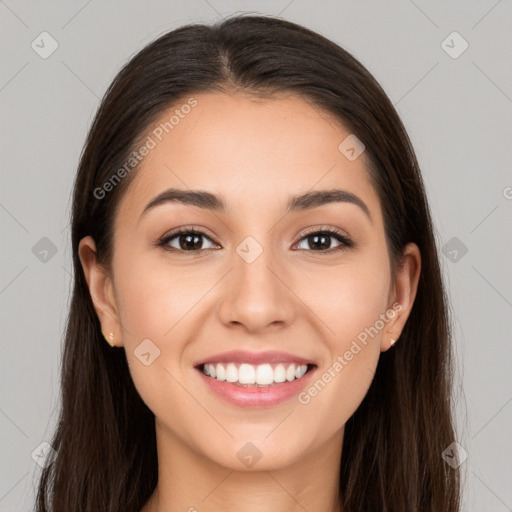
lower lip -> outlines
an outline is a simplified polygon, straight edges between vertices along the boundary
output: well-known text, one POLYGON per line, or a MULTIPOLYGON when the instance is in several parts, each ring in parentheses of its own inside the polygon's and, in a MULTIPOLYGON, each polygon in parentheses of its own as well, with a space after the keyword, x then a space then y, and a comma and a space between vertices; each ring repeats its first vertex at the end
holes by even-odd
POLYGON ((312 375, 315 371, 317 367, 312 367, 303 377, 281 383, 276 383, 268 387, 242 387, 226 381, 220 381, 216 379, 205 375, 201 369, 196 369, 205 383, 216 395, 233 404, 240 407, 268 407, 277 405, 297 395, 308 383, 312 375))

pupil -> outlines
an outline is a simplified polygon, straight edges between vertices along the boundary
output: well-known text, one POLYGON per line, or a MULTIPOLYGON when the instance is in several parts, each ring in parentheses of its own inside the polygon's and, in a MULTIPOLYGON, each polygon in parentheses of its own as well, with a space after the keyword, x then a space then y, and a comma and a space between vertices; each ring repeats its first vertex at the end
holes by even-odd
POLYGON ((309 243, 314 246, 323 250, 330 248, 330 236, 322 234, 318 235, 311 235, 308 239, 309 243), (320 240, 324 241, 320 243, 320 248, 318 245, 318 241, 320 240))
POLYGON ((200 249, 202 244, 201 241, 201 236, 196 234, 189 234, 185 235, 180 236, 180 247, 183 249, 200 249))

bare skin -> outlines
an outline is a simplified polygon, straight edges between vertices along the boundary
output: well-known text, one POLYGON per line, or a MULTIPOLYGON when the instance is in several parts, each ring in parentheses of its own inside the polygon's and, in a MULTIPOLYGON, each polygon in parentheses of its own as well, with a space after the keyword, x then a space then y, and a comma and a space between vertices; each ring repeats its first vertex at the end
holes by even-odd
MULTIPOLYGON (((337 148, 350 132, 328 115, 296 96, 262 101, 242 94, 196 94, 197 105, 146 155, 120 204, 115 223, 112 274, 96 264, 94 239, 85 237, 78 248, 90 291, 104 333, 114 333, 114 344, 125 348, 132 378, 143 400, 155 414, 159 470, 158 486, 142 512, 207 511, 214 512, 339 511, 338 482, 344 427, 367 393, 381 352, 390 349, 390 339, 398 340, 413 305, 422 264, 418 247, 411 243, 405 247, 403 268, 392 281, 380 203, 365 170, 364 154, 350 162, 337 148), (305 404, 294 397, 276 406, 250 409, 234 405, 213 394, 193 366, 196 361, 234 348, 256 352, 279 350, 312 360, 317 366, 313 382, 331 369, 331 381, 305 404), (170 201, 142 213, 153 197, 170 188, 205 190, 224 199, 226 211, 214 211, 170 201), (286 212, 286 205, 291 196, 333 188, 346 190, 359 197, 366 205, 371 219, 360 206, 349 202, 329 202, 304 211, 286 212), (391 310, 382 328, 336 373, 333 363, 350 349, 357 336, 391 310), (182 249, 179 235, 166 243, 170 251, 154 245, 174 228, 203 230, 201 250, 182 249), (306 235, 313 231, 337 229, 355 245, 348 247, 331 235, 324 253, 306 235), (160 355, 147 367, 133 352, 147 338, 160 349, 160 355), (263 250, 250 264, 235 250, 250 235, 263 250), (250 441, 263 455, 251 468, 246 466, 236 454, 250 441)), ((164 112, 161 120, 168 120, 171 112, 164 112)))

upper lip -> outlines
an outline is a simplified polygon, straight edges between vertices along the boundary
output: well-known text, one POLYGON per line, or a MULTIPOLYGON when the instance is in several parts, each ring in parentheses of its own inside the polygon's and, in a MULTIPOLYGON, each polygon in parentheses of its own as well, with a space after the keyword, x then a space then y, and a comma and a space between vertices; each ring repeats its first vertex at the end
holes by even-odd
POLYGON ((246 363, 255 365, 267 363, 294 363, 302 365, 315 365, 313 361, 289 353, 278 351, 252 352, 237 350, 234 350, 214 355, 205 359, 200 360, 193 364, 195 366, 199 366, 205 364, 210 364, 228 362, 246 363))

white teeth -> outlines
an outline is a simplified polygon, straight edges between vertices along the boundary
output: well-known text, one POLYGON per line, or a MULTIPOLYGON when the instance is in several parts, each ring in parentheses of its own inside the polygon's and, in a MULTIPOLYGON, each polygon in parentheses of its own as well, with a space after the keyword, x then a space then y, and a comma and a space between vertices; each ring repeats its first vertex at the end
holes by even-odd
POLYGON ((238 380, 238 370, 234 364, 233 363, 229 363, 226 368, 225 377, 226 375, 226 381, 229 382, 237 382, 238 380))
POLYGON ((274 379, 274 373, 272 368, 270 364, 258 365, 256 371, 256 376, 255 380, 257 384, 262 385, 268 385, 273 383, 274 379))
POLYGON ((291 381, 301 378, 307 372, 307 365, 300 365, 279 363, 273 368, 271 364, 262 364, 257 366, 245 363, 238 364, 232 363, 218 363, 216 364, 205 364, 203 368, 203 373, 220 381, 225 381, 242 385, 251 385, 266 386, 287 381, 291 381))
POLYGON ((241 384, 254 384, 256 381, 256 373, 255 369, 252 365, 246 364, 241 364, 238 370, 238 382, 241 384))
POLYGON ((295 375, 296 378, 300 378, 305 374, 307 370, 307 366, 305 365, 303 365, 296 368, 295 375))
POLYGON ((283 364, 279 364, 275 367, 274 372, 274 382, 281 383, 285 381, 286 379, 286 370, 283 364))
POLYGON ((225 369, 223 365, 221 364, 217 364, 216 367, 216 379, 220 381, 224 381, 226 378, 225 373, 225 369))

